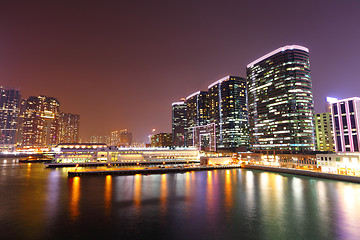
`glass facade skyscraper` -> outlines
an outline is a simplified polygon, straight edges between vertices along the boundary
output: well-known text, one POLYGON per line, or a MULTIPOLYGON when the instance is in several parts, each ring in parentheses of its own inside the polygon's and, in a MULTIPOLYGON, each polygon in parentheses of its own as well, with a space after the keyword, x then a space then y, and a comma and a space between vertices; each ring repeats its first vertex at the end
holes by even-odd
POLYGON ((208 113, 209 107, 208 96, 208 92, 204 91, 199 91, 192 94, 186 98, 187 110, 187 117, 186 140, 186 146, 194 146, 193 137, 193 133, 194 129, 193 128, 198 126, 205 125, 209 123, 209 117, 208 113))
POLYGON ((247 67, 248 102, 249 116, 250 144, 252 149, 267 150, 290 150, 299 151, 314 150, 315 145, 314 126, 314 113, 312 87, 310 73, 309 50, 304 47, 296 45, 288 45, 275 50, 251 63, 247 67))
POLYGON ((16 138, 17 134, 19 117, 20 113, 20 103, 21 99, 20 94, 20 90, 11 88, 8 88, 0 86, 0 93, 1 91, 0 102, 0 144, 11 145, 16 144, 16 138))
POLYGON ((216 135, 216 142, 217 148, 221 148, 225 149, 243 147, 243 151, 247 149, 248 145, 248 115, 246 97, 246 79, 238 76, 227 76, 215 82, 208 86, 209 102, 209 120, 211 123, 215 123, 216 135))
POLYGON ((183 101, 179 102, 176 102, 172 103, 172 140, 173 146, 180 147, 184 147, 186 146, 185 142, 186 136, 187 116, 186 114, 187 104, 183 101))

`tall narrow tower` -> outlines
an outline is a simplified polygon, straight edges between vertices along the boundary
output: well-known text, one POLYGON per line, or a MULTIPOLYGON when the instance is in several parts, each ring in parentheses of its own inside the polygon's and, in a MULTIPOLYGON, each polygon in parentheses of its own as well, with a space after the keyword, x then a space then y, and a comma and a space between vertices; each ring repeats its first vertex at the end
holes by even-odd
POLYGON ((20 90, 12 88, 7 88, 0 86, 0 92, 1 96, 0 97, 0 145, 14 145, 16 142, 15 138, 17 134, 18 124, 20 112, 20 90))
POLYGON ((180 147, 185 147, 186 145, 186 134, 187 114, 186 116, 187 104, 183 101, 179 101, 181 102, 176 102, 172 103, 172 142, 173 146, 180 147))
POLYGON ((236 148, 243 151, 246 151, 248 144, 248 116, 246 98, 246 79, 238 76, 226 76, 208 86, 209 98, 209 120, 211 123, 215 123, 216 135, 216 142, 217 148, 224 149, 234 149, 236 148))

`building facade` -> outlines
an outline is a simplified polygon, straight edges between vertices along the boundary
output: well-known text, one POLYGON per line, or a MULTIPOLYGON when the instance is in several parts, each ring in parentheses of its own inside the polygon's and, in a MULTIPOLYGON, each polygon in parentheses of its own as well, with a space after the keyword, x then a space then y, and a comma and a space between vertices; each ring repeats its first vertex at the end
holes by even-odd
POLYGON ((203 125, 207 125, 209 122, 209 115, 208 113, 209 109, 208 92, 206 91, 199 91, 190 95, 186 98, 187 112, 187 116, 186 139, 186 146, 191 147, 189 146, 194 146, 193 131, 195 130, 192 128, 203 125))
POLYGON ((315 121, 316 141, 316 150, 319 151, 334 151, 335 149, 333 137, 332 117, 330 112, 325 112, 327 113, 323 113, 315 114, 315 121))
POLYGON ((154 164, 164 163, 182 162, 186 163, 193 162, 200 162, 199 151, 195 148, 177 148, 173 149, 159 148, 123 148, 125 147, 118 148, 104 144, 98 144, 85 143, 81 144, 60 144, 52 149, 55 154, 55 162, 64 164, 73 163, 87 163, 103 162, 107 163, 140 162, 146 161, 147 162, 154 162, 154 164))
POLYGON ((248 144, 248 117, 246 93, 246 79, 238 76, 227 76, 215 82, 208 86, 209 112, 209 122, 215 124, 216 134, 216 144, 218 149, 225 149, 244 148, 241 150, 246 151, 248 144))
POLYGON ((187 106, 186 102, 182 101, 180 102, 176 102, 172 103, 172 138, 173 146, 180 147, 185 147, 186 145, 186 137, 187 117, 187 106))
POLYGON ((360 146, 360 141, 359 137, 360 131, 360 98, 356 97, 346 99, 334 101, 331 104, 331 110, 333 125, 334 132, 335 152, 359 152, 360 146))
POLYGON ((12 88, 8 88, 0 86, 0 131, 0 145, 5 146, 16 145, 16 139, 18 131, 19 120, 20 110, 20 103, 21 101, 20 90, 12 88))
POLYGON ((111 144, 109 145, 114 146, 119 146, 120 144, 119 145, 120 141, 120 134, 118 130, 115 130, 111 132, 110 139, 111 137, 110 142, 111 144))
POLYGON ((132 133, 130 132, 126 129, 123 129, 119 131, 119 145, 123 147, 130 147, 132 144, 132 133))
POLYGON ((288 45, 275 50, 247 65, 248 107, 249 113, 250 144, 252 149, 267 150, 265 149, 278 150, 283 150, 306 151, 315 149, 314 122, 314 113, 312 87, 310 73, 309 50, 304 47, 296 45, 288 45))
POLYGON ((32 96, 27 99, 22 101, 20 121, 21 122, 20 131, 20 145, 24 147, 26 146, 31 147, 47 147, 55 145, 59 142, 59 113, 60 103, 56 98, 43 96, 32 96))
POLYGON ((80 116, 75 114, 64 113, 60 113, 59 122, 59 143, 79 143, 79 134, 80 116))
POLYGON ((171 147, 172 145, 172 134, 170 133, 159 133, 151 136, 151 147, 171 147))
POLYGON ((110 146, 111 144, 111 137, 106 135, 104 136, 90 136, 90 143, 96 144, 98 143, 105 144, 110 146))
POLYGON ((215 123, 210 123, 206 125, 204 125, 196 126, 192 128, 193 140, 193 146, 197 148, 202 151, 215 151, 217 150, 216 131, 216 127, 215 123))
POLYGON ((351 175, 360 176, 360 154, 358 153, 335 153, 331 154, 316 154, 317 160, 317 165, 321 172, 337 174, 351 175))

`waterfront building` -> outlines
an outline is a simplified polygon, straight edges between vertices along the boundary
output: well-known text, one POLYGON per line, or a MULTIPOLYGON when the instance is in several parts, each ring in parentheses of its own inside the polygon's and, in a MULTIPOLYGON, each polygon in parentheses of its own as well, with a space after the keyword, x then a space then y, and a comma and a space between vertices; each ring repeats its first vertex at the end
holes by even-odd
POLYGON ((163 162, 168 163, 182 161, 196 161, 200 162, 200 156, 198 148, 180 148, 182 147, 172 149, 151 147, 152 148, 119 148, 118 151, 112 153, 111 161, 115 162, 130 161, 146 161, 163 162))
POLYGON ((20 123, 21 121, 20 130, 20 138, 19 142, 22 147, 28 146, 29 147, 46 147, 56 145, 59 141, 59 113, 60 103, 56 98, 44 96, 32 96, 27 99, 22 101, 21 106, 20 123))
POLYGON ((333 151, 335 150, 334 146, 333 133, 332 121, 332 117, 330 112, 325 112, 327 113, 323 113, 315 114, 315 121, 316 141, 316 150, 319 151, 333 151))
POLYGON ((143 148, 145 147, 136 148, 122 147, 118 148, 104 144, 99 144, 84 143, 80 144, 59 144, 54 148, 52 149, 55 154, 55 163, 70 163, 101 162, 139 162, 144 161, 165 162, 167 163, 183 161, 196 161, 200 162, 200 157, 198 149, 194 148, 176 148, 172 149, 164 148, 143 148))
POLYGON ((186 146, 194 146, 196 145, 193 138, 193 133, 194 129, 192 128, 203 125, 207 125, 209 122, 209 117, 208 110, 209 112, 208 92, 206 91, 199 91, 190 95, 186 98, 187 112, 187 116, 186 139, 186 146))
POLYGON ((119 131, 119 146, 126 147, 130 147, 132 144, 132 133, 130 132, 126 129, 123 129, 119 131))
POLYGON ((79 143, 79 132, 80 116, 75 114, 64 113, 60 113, 59 122, 59 143, 79 143))
POLYGON ((8 88, 0 86, 0 132, 0 150, 13 151, 16 143, 16 139, 18 131, 18 127, 20 111, 20 100, 21 102, 20 90, 12 88, 8 88))
POLYGON ((151 137, 151 147, 171 147, 172 145, 172 134, 170 133, 160 133, 156 134, 153 134, 151 137))
POLYGON ((248 146, 248 117, 246 93, 246 79, 238 76, 226 76, 208 86, 209 116, 209 122, 215 124, 216 134, 216 149, 234 149, 246 151, 248 146))
POLYGON ((292 153, 289 151, 266 150, 259 152, 243 152, 239 155, 242 162, 247 164, 249 163, 253 165, 261 165, 278 167, 295 168, 306 170, 311 169, 313 170, 317 168, 316 153, 312 151, 313 152, 297 153, 292 153))
POLYGON ((351 98, 338 100, 333 99, 331 103, 331 112, 334 132, 335 152, 359 152, 360 146, 360 109, 360 98, 356 97, 351 98))
POLYGON ((76 144, 77 143, 63 143, 59 144, 51 150, 55 153, 55 163, 74 163, 97 162, 101 162, 106 161, 104 162, 110 161, 110 156, 109 152, 116 149, 109 147, 105 144, 99 143, 95 144, 89 143, 76 144))
POLYGON ((358 153, 353 152, 351 153, 344 153, 322 154, 316 154, 317 164, 317 165, 321 172, 332 173, 337 174, 354 175, 359 176, 360 174, 360 154, 358 153))
POLYGON ((186 102, 182 101, 180 102, 176 102, 172 103, 172 142, 173 146, 180 147, 184 147, 186 146, 185 141, 186 137, 187 117, 187 106, 186 102))
POLYGON ((275 50, 254 61, 247 65, 248 106, 249 114, 250 144, 253 150, 267 150, 265 149, 304 151, 315 149, 314 123, 314 113, 312 87, 310 73, 309 50, 304 47, 296 45, 288 45, 275 50))

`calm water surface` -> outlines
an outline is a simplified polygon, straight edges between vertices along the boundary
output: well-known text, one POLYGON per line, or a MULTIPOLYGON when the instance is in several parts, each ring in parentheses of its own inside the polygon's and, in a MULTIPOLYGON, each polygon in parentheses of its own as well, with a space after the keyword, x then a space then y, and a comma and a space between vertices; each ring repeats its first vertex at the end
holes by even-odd
POLYGON ((67 178, 67 169, 45 169, 42 164, 20 164, 14 159, 0 159, 0 239, 360 239, 360 184, 342 182, 241 169, 194 172, 179 174, 120 176, 87 176, 67 178))

